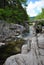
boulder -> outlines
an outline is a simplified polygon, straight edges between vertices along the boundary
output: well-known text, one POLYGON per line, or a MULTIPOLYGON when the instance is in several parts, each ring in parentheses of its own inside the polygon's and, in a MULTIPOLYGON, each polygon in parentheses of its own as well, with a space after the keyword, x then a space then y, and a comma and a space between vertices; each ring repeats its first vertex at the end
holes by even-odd
POLYGON ((0 20, 0 42, 8 40, 9 41, 13 39, 13 36, 15 40, 15 37, 21 34, 22 34, 22 33, 25 29, 25 27, 21 25, 12 23, 8 23, 2 20, 0 20))

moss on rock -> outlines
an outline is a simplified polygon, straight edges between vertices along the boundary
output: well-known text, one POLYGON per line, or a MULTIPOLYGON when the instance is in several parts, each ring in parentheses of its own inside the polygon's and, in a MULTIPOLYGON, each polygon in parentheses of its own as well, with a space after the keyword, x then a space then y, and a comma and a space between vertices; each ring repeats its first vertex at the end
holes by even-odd
POLYGON ((21 52, 21 49, 22 45, 26 42, 22 39, 17 39, 19 40, 9 42, 8 41, 6 45, 0 46, 0 51, 1 49, 0 54, 0 65, 1 65, 5 62, 6 58, 10 56, 21 52))

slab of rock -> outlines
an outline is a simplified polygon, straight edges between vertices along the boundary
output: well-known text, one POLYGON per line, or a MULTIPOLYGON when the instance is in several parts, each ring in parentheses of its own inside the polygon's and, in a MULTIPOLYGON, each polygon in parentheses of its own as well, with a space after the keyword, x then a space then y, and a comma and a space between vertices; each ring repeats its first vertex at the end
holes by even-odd
POLYGON ((44 34, 41 34, 38 38, 38 43, 39 47, 44 49, 44 34))
POLYGON ((22 34, 22 33, 25 29, 25 27, 21 25, 18 24, 8 23, 2 20, 0 20, 0 42, 8 40, 9 42, 9 40, 13 40, 13 35, 15 39, 15 36, 17 36, 21 34, 22 34))

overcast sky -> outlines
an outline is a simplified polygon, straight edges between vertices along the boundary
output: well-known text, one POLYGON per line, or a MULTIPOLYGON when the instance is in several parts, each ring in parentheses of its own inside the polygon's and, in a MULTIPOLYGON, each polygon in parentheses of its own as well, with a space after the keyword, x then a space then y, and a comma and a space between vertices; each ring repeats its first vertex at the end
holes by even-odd
POLYGON ((42 11, 42 8, 44 8, 44 0, 27 0, 27 2, 28 6, 26 8, 27 14, 31 17, 35 16, 42 11))

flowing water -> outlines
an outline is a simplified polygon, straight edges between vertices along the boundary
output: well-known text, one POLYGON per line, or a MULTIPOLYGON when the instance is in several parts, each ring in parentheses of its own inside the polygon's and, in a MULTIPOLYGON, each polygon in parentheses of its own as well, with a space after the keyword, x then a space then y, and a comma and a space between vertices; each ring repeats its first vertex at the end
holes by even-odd
MULTIPOLYGON (((30 33, 27 34, 29 35, 23 36, 18 36, 25 39, 26 40, 27 40, 26 44, 22 46, 21 53, 22 54, 19 54, 11 56, 8 58, 7 59, 4 64, 5 65, 44 65, 44 54, 42 50, 43 55, 41 56, 39 51, 40 51, 37 44, 36 35, 35 37, 33 33, 34 31, 33 26, 31 26, 30 29, 30 33)), ((43 36, 44 34, 40 36, 42 36, 43 37, 39 38, 39 42, 40 40, 41 39, 43 38, 43 43, 44 41, 44 37, 43 36)), ((41 42, 40 41, 40 43, 41 43, 41 42)))

